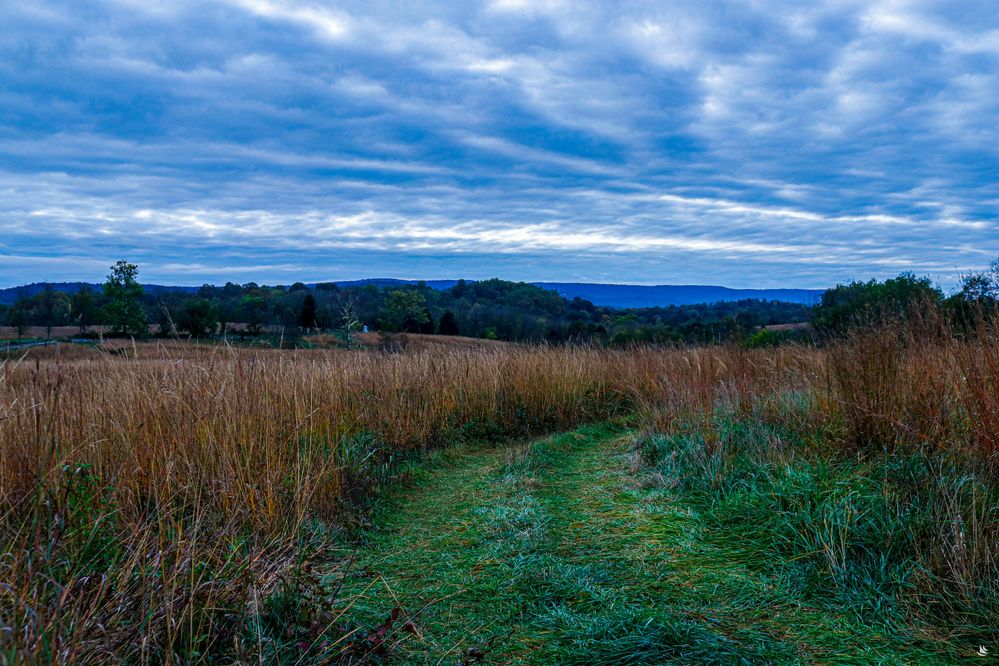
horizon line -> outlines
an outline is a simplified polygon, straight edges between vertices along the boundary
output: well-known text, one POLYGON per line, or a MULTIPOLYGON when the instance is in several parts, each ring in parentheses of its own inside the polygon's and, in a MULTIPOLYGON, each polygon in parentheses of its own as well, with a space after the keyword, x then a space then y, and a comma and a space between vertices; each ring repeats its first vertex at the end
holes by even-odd
MULTIPOLYGON (((202 282, 198 284, 187 284, 140 280, 140 284, 147 286, 175 288, 199 288, 203 286, 221 287, 230 282, 242 286, 251 282, 263 287, 289 286, 300 282, 308 286, 315 286, 321 284, 334 284, 385 281, 394 281, 408 283, 457 282, 461 280, 468 282, 481 282, 494 279, 510 282, 536 285, 576 285, 647 288, 713 288, 737 291, 799 291, 816 292, 825 291, 833 287, 808 287, 786 286, 776 287, 734 286, 712 283, 667 283, 663 282, 649 283, 576 281, 568 280, 511 280, 497 277, 481 278, 406 278, 382 276, 378 277, 355 278, 281 282, 268 283, 251 280, 247 282, 236 282, 230 279, 220 283, 210 282, 202 282)), ((87 280, 35 280, 35 281, 5 286, 0 286, 0 290, 18 289, 35 285, 85 284, 100 286, 104 280, 91 281, 87 280)))

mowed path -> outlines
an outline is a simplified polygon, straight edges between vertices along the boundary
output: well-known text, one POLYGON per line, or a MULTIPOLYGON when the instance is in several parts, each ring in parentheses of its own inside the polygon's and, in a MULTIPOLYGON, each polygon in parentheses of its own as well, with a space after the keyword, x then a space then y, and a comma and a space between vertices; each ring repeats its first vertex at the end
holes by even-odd
POLYGON ((404 611, 387 636, 387 652, 371 659, 414 664, 524 664, 941 663, 940 658, 894 641, 850 613, 794 602, 777 578, 739 564, 737 548, 725 550, 724 540, 702 533, 696 516, 659 484, 643 485, 631 453, 632 434, 609 426, 590 427, 516 447, 459 451, 443 465, 430 465, 384 510, 378 530, 368 531, 339 593, 340 623, 361 628, 376 628, 396 606, 404 611))

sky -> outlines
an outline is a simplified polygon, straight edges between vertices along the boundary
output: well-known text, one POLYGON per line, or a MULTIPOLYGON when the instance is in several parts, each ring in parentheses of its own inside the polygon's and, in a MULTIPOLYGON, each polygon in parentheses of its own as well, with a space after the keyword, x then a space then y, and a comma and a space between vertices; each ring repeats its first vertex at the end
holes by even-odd
POLYGON ((175 284, 314 281, 371 277, 466 278, 769 287, 815 287, 912 271, 948 286, 999 255, 999 7, 995 0, 824 0, 636 1, 502 0, 439 2, 286 0, 0 0, 0 287, 38 281, 100 280, 117 258, 139 264, 142 281, 175 284))

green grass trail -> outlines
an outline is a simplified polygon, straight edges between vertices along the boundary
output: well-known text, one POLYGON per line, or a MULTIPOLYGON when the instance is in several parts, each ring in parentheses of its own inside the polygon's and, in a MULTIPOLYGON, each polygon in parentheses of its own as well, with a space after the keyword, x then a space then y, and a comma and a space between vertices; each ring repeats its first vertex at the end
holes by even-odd
POLYGON ((740 562, 739 548, 725 548, 724 535, 709 534, 699 526, 697 515, 660 484, 643 484, 631 450, 632 433, 610 426, 594 426, 516 447, 453 451, 444 464, 424 465, 414 481, 398 492, 360 546, 340 593, 341 622, 353 627, 374 628, 397 606, 412 620, 417 632, 403 630, 399 621, 390 636, 389 662, 416 664, 497 663, 502 664, 824 663, 858 664, 945 663, 944 659, 867 625, 854 614, 827 605, 810 607, 783 588, 780 580, 740 562))

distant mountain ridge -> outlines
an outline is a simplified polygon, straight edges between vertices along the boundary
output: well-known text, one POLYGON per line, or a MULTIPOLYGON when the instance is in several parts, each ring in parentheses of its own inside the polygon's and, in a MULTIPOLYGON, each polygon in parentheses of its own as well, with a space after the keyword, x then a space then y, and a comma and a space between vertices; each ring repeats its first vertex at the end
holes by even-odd
MULTIPOLYGON (((652 286, 617 284, 586 283, 532 282, 535 286, 556 291, 568 300, 577 297, 591 301, 596 305, 619 308, 660 307, 752 299, 782 301, 812 305, 820 300, 824 290, 808 289, 740 289, 707 285, 658 285, 652 286)), ((58 290, 73 294, 85 285, 98 290, 101 284, 80 282, 58 283, 35 283, 18 287, 0 289, 0 305, 11 305, 20 297, 30 297, 40 292, 49 284, 58 290)), ((335 281, 338 285, 346 287, 372 286, 383 287, 413 285, 422 282, 433 289, 442 290, 452 288, 459 280, 406 280, 390 278, 374 278, 361 280, 335 281)), ((146 293, 197 292, 200 287, 145 284, 146 293)))
MULTIPOLYGON (((749 299, 772 300, 810 305, 817 303, 825 290, 819 289, 795 289, 791 288, 775 289, 741 289, 707 285, 638 285, 590 283, 533 282, 535 286, 556 291, 565 298, 571 299, 577 297, 591 301, 596 305, 621 308, 634 308, 736 301, 749 299)), ((416 284, 421 281, 386 278, 375 278, 362 280, 336 282, 341 286, 358 286, 373 285, 382 287, 396 285, 416 284)), ((457 284, 457 280, 425 280, 424 284, 435 289, 448 289, 457 284)))
MULTIPOLYGON (((98 292, 102 289, 102 283, 74 282, 40 282, 20 286, 0 289, 0 305, 12 305, 21 297, 29 298, 42 292, 48 284, 56 290, 71 294, 77 293, 84 285, 98 292)), ((179 292, 188 293, 195 293, 201 287, 160 285, 156 284, 142 284, 144 290, 148 293, 154 294, 179 292)))
MULTIPOLYGON (((421 283, 421 282, 436 290, 444 290, 449 289, 458 283, 458 279, 438 280, 409 280, 393 278, 370 278, 365 279, 342 281, 334 281, 338 286, 347 287, 356 287, 371 286, 384 287, 414 285, 421 283)), ((322 283, 313 283, 308 286, 314 286, 322 283)), ((472 283, 475 280, 465 280, 472 283)))
POLYGON ((803 289, 739 289, 707 285, 658 285, 652 286, 588 283, 570 283, 536 282, 536 286, 557 291, 566 298, 579 297, 599 305, 623 308, 634 308, 736 301, 750 299, 799 303, 810 305, 819 302, 825 290, 803 289))

